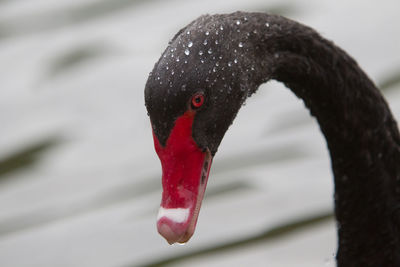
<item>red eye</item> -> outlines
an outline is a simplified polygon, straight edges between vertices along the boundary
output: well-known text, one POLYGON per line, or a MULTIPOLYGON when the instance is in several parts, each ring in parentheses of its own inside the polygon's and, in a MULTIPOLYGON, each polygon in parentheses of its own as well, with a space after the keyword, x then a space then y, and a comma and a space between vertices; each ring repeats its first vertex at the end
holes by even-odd
POLYGON ((199 93, 195 94, 192 98, 192 107, 194 108, 198 108, 202 106, 204 102, 204 95, 202 93, 199 93))

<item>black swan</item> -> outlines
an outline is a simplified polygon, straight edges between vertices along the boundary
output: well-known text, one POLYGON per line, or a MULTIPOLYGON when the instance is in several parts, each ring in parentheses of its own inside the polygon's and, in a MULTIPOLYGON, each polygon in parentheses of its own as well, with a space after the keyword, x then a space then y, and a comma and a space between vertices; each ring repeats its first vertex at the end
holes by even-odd
POLYGON ((163 193, 157 224, 159 233, 170 243, 188 241, 193 234, 205 189, 212 160, 224 135, 246 98, 252 95, 262 83, 274 79, 282 82, 302 99, 318 122, 321 130, 327 141, 335 183, 335 211, 339 240, 337 256, 337 266, 400 266, 400 137, 396 122, 384 98, 374 84, 349 55, 308 27, 280 16, 257 13, 236 12, 231 14, 201 16, 179 31, 173 38, 150 74, 145 89, 145 101, 152 127, 155 149, 161 161, 163 193))

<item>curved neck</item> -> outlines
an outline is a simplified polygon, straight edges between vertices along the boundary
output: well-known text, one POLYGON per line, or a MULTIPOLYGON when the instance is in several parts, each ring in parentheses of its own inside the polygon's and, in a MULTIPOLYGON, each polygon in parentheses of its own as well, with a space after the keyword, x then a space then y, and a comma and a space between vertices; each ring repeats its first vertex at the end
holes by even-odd
POLYGON ((335 45, 319 36, 316 32, 309 28, 278 16, 261 16, 256 16, 254 23, 259 34, 253 41, 252 59, 260 69, 253 78, 259 84, 271 78, 282 82, 301 98, 316 118, 325 137, 330 153, 335 182, 335 212, 338 223, 339 241, 338 266, 400 266, 400 138, 397 125, 384 98, 375 86, 353 59, 335 45))

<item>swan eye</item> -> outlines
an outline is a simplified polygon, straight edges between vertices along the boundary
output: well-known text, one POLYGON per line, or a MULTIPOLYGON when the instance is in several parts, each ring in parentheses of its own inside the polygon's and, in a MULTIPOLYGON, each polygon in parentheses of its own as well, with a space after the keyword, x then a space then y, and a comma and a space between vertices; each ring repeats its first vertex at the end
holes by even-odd
POLYGON ((195 93, 197 94, 193 95, 191 102, 193 110, 194 109, 196 109, 202 106, 204 102, 204 97, 203 93, 195 93))

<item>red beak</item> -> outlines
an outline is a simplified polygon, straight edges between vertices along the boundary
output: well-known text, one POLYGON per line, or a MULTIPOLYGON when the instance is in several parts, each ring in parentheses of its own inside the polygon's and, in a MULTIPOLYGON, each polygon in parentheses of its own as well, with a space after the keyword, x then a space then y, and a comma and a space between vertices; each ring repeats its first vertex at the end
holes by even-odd
POLYGON ((202 151, 197 145, 192 137, 192 126, 195 113, 189 110, 177 119, 168 139, 165 147, 162 147, 153 132, 154 143, 156 151, 160 159, 162 167, 162 179, 163 193, 157 223, 158 232, 171 244, 176 242, 185 243, 190 239, 194 232, 201 204, 205 191, 212 160, 212 156, 208 150, 202 151))

